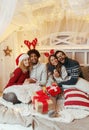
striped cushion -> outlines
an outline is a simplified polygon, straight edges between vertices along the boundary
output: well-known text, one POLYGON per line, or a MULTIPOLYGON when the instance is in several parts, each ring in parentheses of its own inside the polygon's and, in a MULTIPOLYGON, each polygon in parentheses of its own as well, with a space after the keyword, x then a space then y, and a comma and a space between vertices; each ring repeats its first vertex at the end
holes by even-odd
POLYGON ((65 108, 66 108, 69 109, 67 108, 74 109, 80 109, 89 111, 89 98, 87 94, 82 91, 79 90, 75 88, 70 88, 65 90, 64 91, 64 95, 65 99, 64 104, 65 108))

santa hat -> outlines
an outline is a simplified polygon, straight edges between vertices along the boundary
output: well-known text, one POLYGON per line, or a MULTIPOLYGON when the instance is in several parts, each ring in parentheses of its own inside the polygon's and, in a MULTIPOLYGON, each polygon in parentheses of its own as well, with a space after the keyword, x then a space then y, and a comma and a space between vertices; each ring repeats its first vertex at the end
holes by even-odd
POLYGON ((17 65, 23 60, 30 57, 29 56, 29 55, 25 53, 23 53, 19 55, 16 59, 16 65, 17 65))

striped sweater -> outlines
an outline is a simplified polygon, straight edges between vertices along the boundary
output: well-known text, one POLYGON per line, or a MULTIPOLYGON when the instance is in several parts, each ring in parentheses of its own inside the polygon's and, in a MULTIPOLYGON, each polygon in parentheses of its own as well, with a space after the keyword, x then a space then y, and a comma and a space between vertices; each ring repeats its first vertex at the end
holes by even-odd
POLYGON ((70 76, 72 77, 67 81, 66 81, 59 83, 59 87, 61 85, 73 85, 77 83, 78 77, 83 77, 82 74, 81 68, 78 62, 74 60, 67 57, 66 56, 65 63, 62 65, 64 65, 67 71, 69 77, 70 76))

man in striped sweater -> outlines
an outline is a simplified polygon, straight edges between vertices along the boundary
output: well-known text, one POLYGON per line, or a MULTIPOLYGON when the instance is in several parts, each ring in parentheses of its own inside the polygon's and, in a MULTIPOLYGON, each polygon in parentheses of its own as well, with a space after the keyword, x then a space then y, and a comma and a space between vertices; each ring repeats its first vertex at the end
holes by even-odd
POLYGON ((59 50, 55 52, 55 55, 60 63, 65 66, 66 69, 69 77, 70 76, 72 77, 68 80, 66 81, 64 81, 58 84, 62 86, 63 85, 73 85, 77 83, 79 77, 83 77, 80 65, 79 65, 78 61, 68 58, 64 52, 59 50))

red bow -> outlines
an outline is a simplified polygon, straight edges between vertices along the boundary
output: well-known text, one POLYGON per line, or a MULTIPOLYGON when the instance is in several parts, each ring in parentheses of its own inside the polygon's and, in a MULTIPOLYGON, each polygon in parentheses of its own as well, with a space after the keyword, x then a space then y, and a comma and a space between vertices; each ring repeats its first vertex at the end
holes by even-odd
POLYGON ((46 52, 43 54, 47 57, 48 57, 53 54, 54 54, 54 49, 51 49, 50 52, 46 52))
POLYGON ((24 43, 30 50, 32 45, 33 49, 35 49, 37 42, 38 41, 36 37, 31 43, 29 40, 24 40, 24 43))

